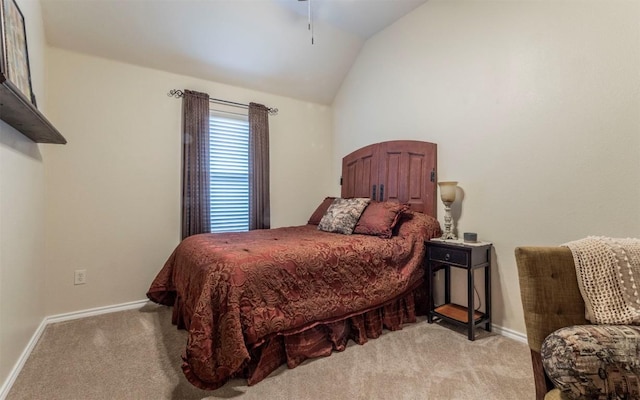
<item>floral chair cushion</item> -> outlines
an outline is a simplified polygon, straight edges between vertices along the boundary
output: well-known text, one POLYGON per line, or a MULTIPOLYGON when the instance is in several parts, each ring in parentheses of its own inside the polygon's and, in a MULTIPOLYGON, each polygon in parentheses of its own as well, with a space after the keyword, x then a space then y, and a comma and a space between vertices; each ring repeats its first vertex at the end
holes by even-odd
POLYGON ((544 369, 554 384, 570 399, 640 399, 640 327, 625 325, 581 325, 559 329, 547 337, 542 345, 541 352, 544 369))

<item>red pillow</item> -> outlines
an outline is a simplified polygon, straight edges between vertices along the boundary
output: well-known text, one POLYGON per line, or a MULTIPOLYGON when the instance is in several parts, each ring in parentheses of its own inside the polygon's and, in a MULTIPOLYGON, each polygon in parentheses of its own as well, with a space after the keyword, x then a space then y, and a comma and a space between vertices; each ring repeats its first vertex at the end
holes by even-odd
POLYGON ((332 204, 335 197, 326 197, 313 213, 308 221, 308 224, 318 225, 329 207, 332 204))
POLYGON ((396 225, 402 212, 409 208, 405 205, 393 202, 372 202, 366 207, 359 220, 353 232, 356 234, 362 234, 378 236, 384 238, 391 238, 394 226, 396 225))

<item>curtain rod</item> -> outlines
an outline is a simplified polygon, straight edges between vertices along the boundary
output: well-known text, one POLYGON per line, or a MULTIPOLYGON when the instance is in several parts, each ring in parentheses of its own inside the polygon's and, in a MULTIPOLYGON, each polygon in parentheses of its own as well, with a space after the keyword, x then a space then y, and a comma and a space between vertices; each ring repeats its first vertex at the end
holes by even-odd
MULTIPOLYGON (((221 104, 230 106, 235 107, 243 108, 247 108, 250 106, 247 104, 235 102, 219 99, 214 98, 210 98, 209 101, 213 103, 221 104)), ((167 95, 170 97, 180 98, 184 96, 183 90, 171 89, 167 95)), ((267 107, 269 115, 277 115, 279 110, 276 108, 267 107)))

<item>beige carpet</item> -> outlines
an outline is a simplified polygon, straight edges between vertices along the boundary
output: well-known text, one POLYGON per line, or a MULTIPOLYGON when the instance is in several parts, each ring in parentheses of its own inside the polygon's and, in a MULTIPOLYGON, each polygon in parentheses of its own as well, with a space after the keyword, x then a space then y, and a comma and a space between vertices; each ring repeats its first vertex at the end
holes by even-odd
POLYGON ((311 360, 292 370, 283 366, 257 385, 248 387, 244 380, 232 380, 219 390, 208 392, 200 390, 187 383, 180 369, 180 356, 186 340, 186 333, 171 326, 171 309, 150 304, 138 310, 120 312, 50 325, 46 329, 8 395, 7 400, 30 399, 222 399, 333 399, 476 399, 509 400, 534 398, 534 389, 528 349, 526 345, 495 334, 481 333, 475 342, 468 341, 465 334, 438 324, 427 324, 423 317, 417 323, 406 325, 402 331, 386 332, 379 338, 361 346, 352 343, 344 352, 335 352, 329 357, 311 360))

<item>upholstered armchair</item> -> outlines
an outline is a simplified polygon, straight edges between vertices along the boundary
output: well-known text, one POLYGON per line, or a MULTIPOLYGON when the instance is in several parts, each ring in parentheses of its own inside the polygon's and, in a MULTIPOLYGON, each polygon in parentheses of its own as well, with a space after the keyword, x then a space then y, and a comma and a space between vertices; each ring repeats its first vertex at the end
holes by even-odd
POLYGON ((557 329, 573 325, 584 325, 589 323, 585 318, 585 304, 579 290, 573 256, 568 247, 517 247, 515 251, 528 343, 530 348, 535 382, 536 400, 563 399, 560 391, 556 389, 546 375, 543 367, 541 355, 541 346, 546 337, 557 329))

